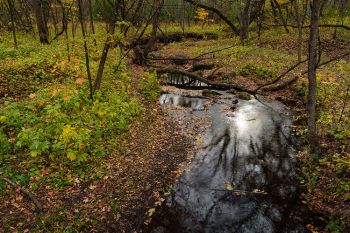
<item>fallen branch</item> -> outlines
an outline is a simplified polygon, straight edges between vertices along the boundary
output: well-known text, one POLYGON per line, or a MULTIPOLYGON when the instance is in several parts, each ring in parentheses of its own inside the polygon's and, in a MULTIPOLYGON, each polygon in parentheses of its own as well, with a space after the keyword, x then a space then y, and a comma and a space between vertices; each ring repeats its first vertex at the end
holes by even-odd
POLYGON ((186 76, 190 78, 195 79, 208 85, 214 88, 223 90, 227 90, 234 89, 234 90, 246 92, 250 94, 254 94, 255 92, 240 85, 236 84, 229 84, 217 83, 209 80, 205 78, 199 76, 195 74, 184 70, 171 68, 160 68, 156 69, 157 73, 167 73, 178 74, 186 76))
POLYGON ((237 35, 239 35, 239 30, 224 14, 219 10, 214 7, 213 7, 206 5, 194 0, 184 0, 187 2, 198 7, 200 7, 206 10, 207 10, 211 11, 215 13, 224 21, 229 25, 233 32, 237 35))
POLYGON ((39 202, 39 200, 32 195, 29 191, 24 188, 20 186, 19 186, 12 181, 6 178, 2 178, 3 180, 15 189, 20 191, 24 194, 32 201, 33 201, 37 208, 41 211, 43 209, 43 205, 39 202))
POLYGON ((307 59, 304 60, 297 63, 292 66, 287 70, 279 76, 273 81, 271 82, 258 87, 254 92, 257 93, 259 93, 257 92, 265 87, 270 86, 278 82, 279 81, 290 72, 292 71, 300 65, 309 60, 307 59))

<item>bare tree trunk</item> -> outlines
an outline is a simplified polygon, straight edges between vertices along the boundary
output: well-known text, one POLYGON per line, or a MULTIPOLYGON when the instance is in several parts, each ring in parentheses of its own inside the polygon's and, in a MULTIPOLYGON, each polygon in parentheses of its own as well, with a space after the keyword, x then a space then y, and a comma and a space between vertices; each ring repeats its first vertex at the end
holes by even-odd
POLYGON ((8 4, 8 7, 11 20, 11 24, 13 36, 14 45, 15 49, 18 49, 18 46, 16 34, 16 29, 14 19, 13 13, 14 11, 14 6, 12 0, 7 0, 8 4))
MULTIPOLYGON (((105 42, 103 50, 101 56, 97 73, 94 85, 94 91, 95 91, 99 90, 101 85, 104 69, 105 64, 107 59, 108 53, 111 46, 111 42, 109 37, 108 37, 105 42)), ((107 30, 108 34, 112 36, 114 34, 115 30, 115 25, 117 12, 116 7, 118 6, 114 6, 112 10, 113 10, 112 17, 109 21, 108 23, 107 30)))
POLYGON ((307 101, 308 123, 308 135, 311 153, 319 153, 319 145, 317 133, 316 122, 316 94, 317 88, 316 73, 317 65, 318 43, 319 31, 318 29, 320 13, 321 6, 322 4, 320 0, 313 0, 311 16, 311 22, 309 42, 309 46, 308 57, 309 55, 308 64, 308 80, 309 80, 307 101))
POLYGON ((298 30, 298 62, 302 61, 301 60, 302 52, 302 19, 298 0, 294 0, 293 4, 294 6, 296 18, 298 30))
POLYGON ((80 25, 81 23, 81 28, 84 40, 85 61, 87 75, 89 83, 90 91, 90 97, 92 100, 93 96, 92 80, 91 75, 89 58, 88 47, 86 39, 86 34, 84 20, 83 12, 82 7, 82 0, 78 0, 79 15, 80 25))
POLYGON ((47 25, 47 21, 46 12, 48 3, 43 0, 33 0, 33 6, 36 19, 37 26, 39 34, 40 40, 40 42, 45 44, 49 44, 48 36, 49 34, 49 30, 47 25))
POLYGON ((275 5, 278 11, 279 15, 280 18, 282 23, 284 26, 286 32, 289 33, 289 30, 287 26, 287 23, 283 16, 282 10, 278 2, 276 1, 278 0, 272 0, 274 1, 274 5, 275 5))
POLYGON ((75 39, 76 33, 76 24, 74 19, 74 15, 72 13, 72 18, 71 22, 72 26, 72 35, 73 39, 75 39))
MULTIPOLYGON (((345 8, 346 0, 339 0, 338 5, 338 9, 339 17, 337 21, 337 25, 339 25, 341 20, 342 21, 343 21, 344 13, 345 8)), ((333 34, 333 39, 336 39, 337 35, 337 27, 335 27, 333 34)))
POLYGON ((240 36, 240 40, 242 44, 246 44, 249 38, 249 30, 250 18, 251 0, 246 0, 245 5, 243 11, 241 11, 241 15, 240 17, 241 21, 240 36))
POLYGON ((93 11, 92 4, 92 0, 88 0, 89 13, 90 23, 90 30, 92 34, 95 34, 95 29, 93 19, 93 11))
MULTIPOLYGON (((101 85, 104 68, 107 58, 108 53, 111 45, 110 44, 110 39, 108 38, 105 43, 104 46, 101 57, 98 70, 97 73, 94 85, 94 91, 95 91, 99 90, 101 85)), ((112 27, 113 27, 113 33, 114 31, 114 24, 109 26, 112 27)))
POLYGON ((143 49, 137 46, 134 48, 135 56, 134 62, 137 64, 141 65, 145 65, 148 54, 153 48, 156 41, 158 28, 159 26, 159 21, 161 10, 163 6, 164 2, 164 0, 154 0, 153 12, 152 23, 152 30, 150 38, 148 42, 143 49))

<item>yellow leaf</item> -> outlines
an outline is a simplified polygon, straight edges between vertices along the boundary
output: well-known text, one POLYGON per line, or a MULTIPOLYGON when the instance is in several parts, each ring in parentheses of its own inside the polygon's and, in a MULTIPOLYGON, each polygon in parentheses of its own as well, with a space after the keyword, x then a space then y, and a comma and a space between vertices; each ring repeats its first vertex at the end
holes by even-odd
POLYGON ((155 208, 152 208, 147 211, 147 216, 150 217, 154 214, 155 210, 155 208))
POLYGON ((0 123, 4 123, 6 119, 6 117, 4 116, 0 116, 0 123))
POLYGON ((225 186, 228 191, 233 191, 234 189, 233 184, 230 182, 225 182, 225 186))
POLYGON ((32 157, 36 157, 38 154, 38 152, 36 151, 31 151, 30 154, 32 157))
POLYGON ((72 161, 75 161, 76 159, 76 155, 74 151, 69 151, 67 154, 67 158, 72 161))

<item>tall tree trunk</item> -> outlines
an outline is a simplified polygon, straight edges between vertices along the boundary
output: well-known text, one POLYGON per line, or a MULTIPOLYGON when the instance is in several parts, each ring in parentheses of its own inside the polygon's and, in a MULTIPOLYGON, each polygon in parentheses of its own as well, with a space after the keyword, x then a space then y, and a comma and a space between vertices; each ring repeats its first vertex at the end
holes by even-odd
MULTIPOLYGON (((339 0, 337 9, 339 14, 339 17, 337 21, 337 25, 340 24, 340 21, 343 21, 344 13, 345 8, 346 0, 339 0)), ((337 27, 335 27, 334 30, 333 35, 333 39, 336 39, 337 35, 337 27)))
POLYGON ((241 11, 240 19, 241 21, 240 36, 240 40, 242 44, 246 44, 249 38, 249 30, 250 18, 251 0, 246 0, 245 5, 243 9, 243 11, 241 11))
POLYGON ((294 0, 293 4, 294 6, 296 18, 298 31, 298 43, 297 41, 298 47, 298 62, 302 61, 301 60, 302 52, 302 18, 299 4, 298 0, 294 0))
POLYGON ((274 5, 275 5, 278 11, 280 19, 284 27, 286 32, 289 33, 289 30, 287 26, 287 22, 283 16, 283 13, 281 8, 278 2, 276 1, 278 0, 272 0, 274 1, 274 5))
POLYGON ((107 31, 109 35, 105 42, 103 50, 101 56, 97 73, 94 85, 94 91, 95 91, 99 90, 101 85, 104 69, 108 54, 109 50, 111 46, 111 40, 110 36, 111 36, 114 34, 115 30, 115 24, 117 17, 117 6, 113 6, 112 11, 113 9, 112 16, 107 25, 107 31))
POLYGON ((152 30, 150 38, 148 42, 142 50, 139 46, 134 47, 135 57, 134 62, 137 64, 141 65, 145 65, 147 61, 146 60, 148 55, 152 50, 155 44, 157 36, 157 33, 159 25, 160 14, 164 3, 164 0, 154 0, 152 21, 152 30))
POLYGON ((90 63, 89 58, 88 47, 86 39, 86 33, 85 28, 83 11, 82 6, 82 0, 78 0, 79 15, 80 25, 81 23, 81 28, 84 40, 84 44, 85 60, 86 70, 88 78, 90 91, 90 97, 92 100, 93 96, 92 77, 91 78, 90 63))
POLYGON ((310 147, 311 153, 319 153, 319 145, 317 133, 316 122, 316 101, 317 95, 316 97, 317 85, 316 76, 318 47, 318 42, 319 32, 318 27, 319 23, 320 11, 322 3, 320 0, 313 0, 311 16, 311 23, 309 41, 308 58, 308 78, 309 82, 308 87, 307 106, 308 118, 308 136, 310 147))
MULTIPOLYGON (((88 1, 87 5, 88 3, 89 12, 90 28, 90 33, 94 35, 95 33, 95 29, 93 19, 93 13, 92 0, 88 0, 88 1)), ((97 42, 94 36, 93 40, 96 51, 97 49, 97 42)))
POLYGON ((47 18, 46 14, 48 3, 47 4, 46 0, 33 0, 33 5, 36 21, 40 39, 40 42, 45 44, 49 44, 48 35, 49 37, 49 32, 47 24, 47 18))
POLYGON ((11 24, 13 36, 14 45, 15 49, 18 49, 18 45, 17 41, 16 30, 14 19, 14 14, 13 16, 14 10, 14 6, 12 0, 7 0, 8 4, 8 7, 11 20, 11 24))
POLYGON ((90 32, 93 34, 95 34, 95 29, 93 19, 93 11, 92 4, 92 0, 88 0, 89 13, 90 23, 90 32))

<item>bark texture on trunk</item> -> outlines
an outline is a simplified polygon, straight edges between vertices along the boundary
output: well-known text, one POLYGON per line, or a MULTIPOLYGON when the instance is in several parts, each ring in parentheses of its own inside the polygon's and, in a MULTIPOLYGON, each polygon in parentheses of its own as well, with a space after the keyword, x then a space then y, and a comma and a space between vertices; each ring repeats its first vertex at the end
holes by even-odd
POLYGON ((34 0, 32 2, 33 4, 33 8, 35 15, 37 26, 39 34, 40 42, 45 44, 49 44, 49 38, 48 40, 49 32, 49 31, 47 23, 47 18, 48 20, 47 14, 49 3, 45 0, 34 0))
POLYGON ((12 0, 7 0, 9 9, 9 12, 11 20, 11 24, 13 36, 14 46, 16 50, 18 47, 16 32, 16 28, 14 20, 14 6, 12 0))
POLYGON ((319 32, 318 27, 319 23, 320 11, 322 5, 322 1, 318 0, 313 0, 312 5, 311 19, 311 23, 309 40, 308 59, 309 57, 308 64, 308 78, 309 82, 308 87, 307 106, 308 118, 308 135, 311 153, 319 153, 319 146, 317 133, 316 122, 316 101, 317 95, 316 97, 317 85, 316 76, 318 48, 318 42, 319 32))

